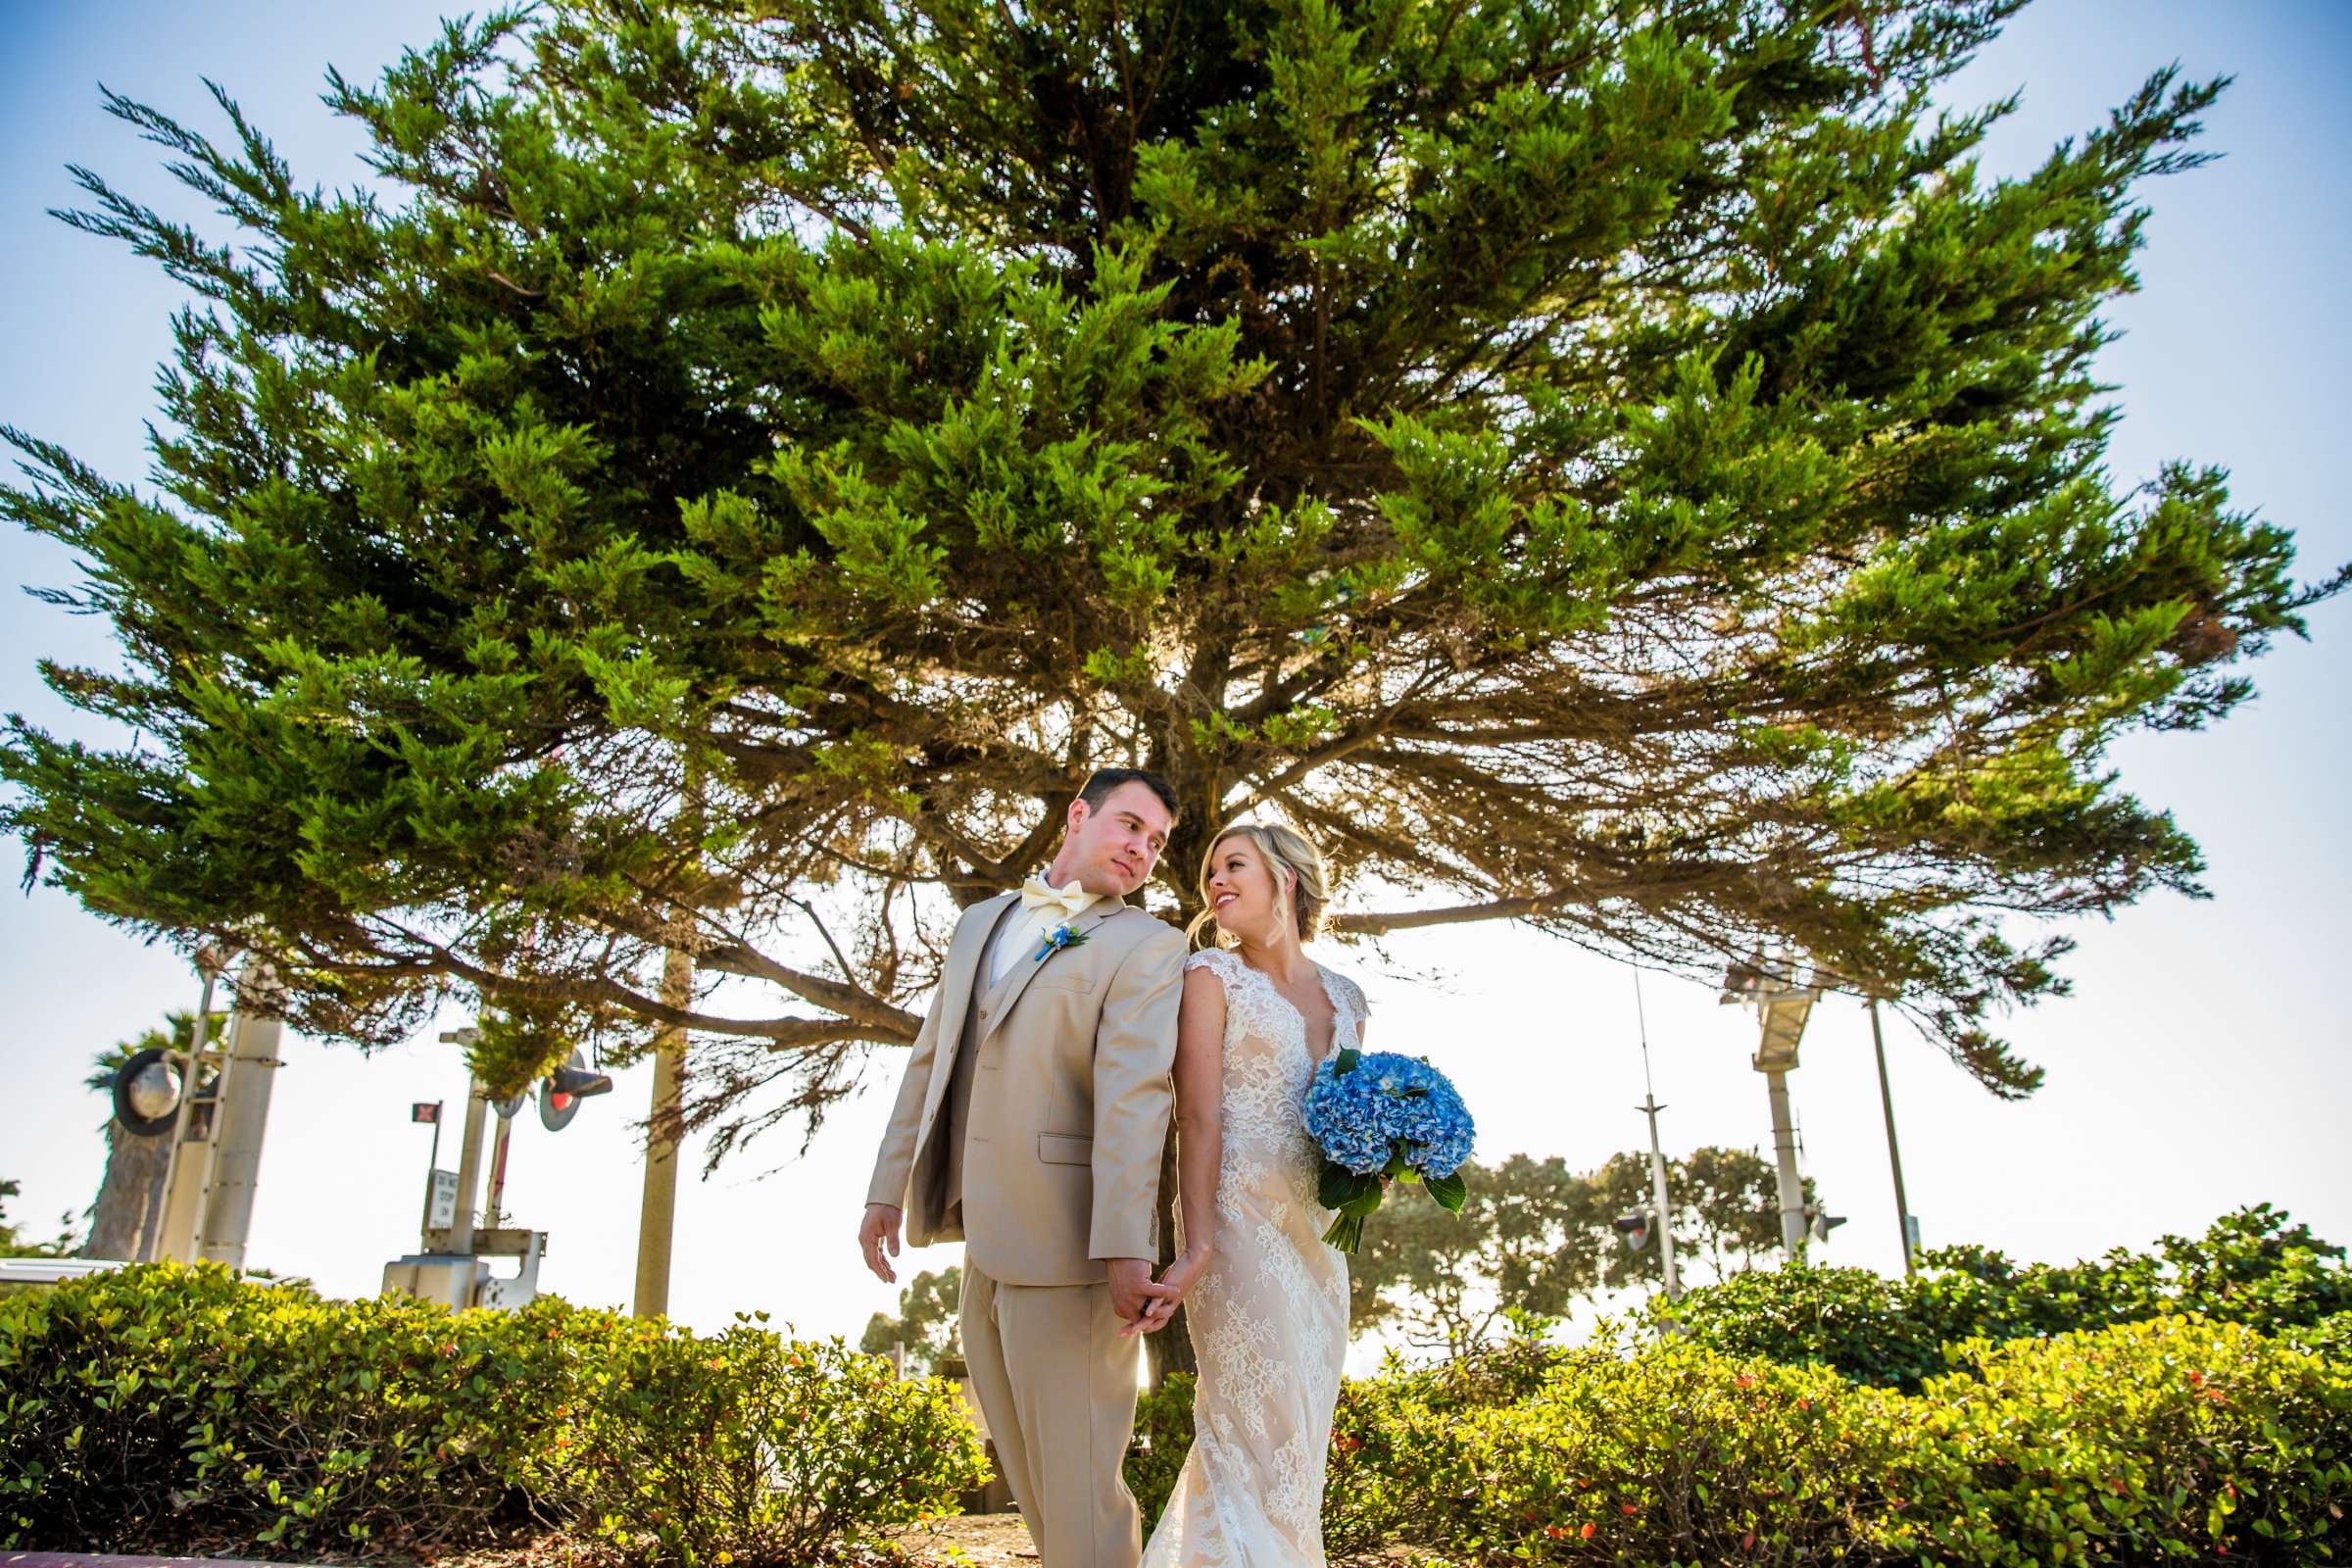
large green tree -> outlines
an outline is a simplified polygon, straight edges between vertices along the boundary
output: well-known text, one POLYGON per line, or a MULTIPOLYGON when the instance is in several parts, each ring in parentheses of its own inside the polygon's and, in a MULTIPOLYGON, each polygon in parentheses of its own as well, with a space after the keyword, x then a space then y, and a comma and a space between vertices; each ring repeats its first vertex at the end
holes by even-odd
POLYGON ((489 1066, 508 1082, 584 1033, 620 1048, 682 1024, 698 1042, 687 1118, 734 1143, 849 1090, 869 1047, 908 1041, 953 910, 1035 866, 1092 765, 1139 761, 1166 772, 1190 806, 1152 898, 1177 913, 1212 824, 1249 809, 1287 812, 1330 850, 1345 933, 1511 917, 1598 950, 1704 976, 1752 949, 1791 952, 1910 1010, 1994 1093, 2025 1094, 2039 1076, 1989 1032, 1999 1008, 2063 989, 2043 918, 2198 888, 2195 845, 2104 768, 2119 733, 2204 725, 2248 695, 2240 665, 2343 577, 2297 587, 2288 533, 2231 510, 2221 470, 2180 461, 2138 482, 2109 476, 2099 310, 2132 288, 2149 179, 2196 164, 2196 117, 2222 88, 2167 72, 2023 178, 1984 178, 1973 155, 2009 103, 1939 113, 1930 99, 2020 0, 1257 0, 986 4, 973 0, 562 0, 450 29, 368 85, 330 76, 329 99, 373 141, 368 189, 309 188, 222 94, 223 137, 113 98, 217 219, 153 211, 89 173, 76 226, 126 242, 189 287, 143 489, 15 430, 29 474, 0 509, 74 549, 87 572, 52 599, 113 619, 127 656, 120 669, 45 668, 59 693, 137 736, 98 747, 12 720, 0 758, 35 874, 137 929, 226 937, 270 956, 301 1026, 368 1043, 399 1037, 453 992, 492 1004, 489 1066), (695 953, 700 991, 662 990, 663 945, 695 953))
MULTIPOLYGON (((1491 1339, 1514 1309, 1545 1318, 1565 1317, 1577 1302, 1639 1284, 1663 1282, 1656 1240, 1636 1250, 1627 1248, 1611 1222, 1632 1210, 1655 1208, 1648 1154, 1624 1152, 1591 1172, 1571 1172, 1562 1158, 1512 1154, 1494 1166, 1464 1166, 1469 1196, 1458 1217, 1400 1188, 1367 1225, 1363 1247, 1349 1264, 1351 1324, 1357 1329, 1392 1323, 1409 1344, 1457 1354, 1491 1339)), ((1694 1284, 1702 1261, 1714 1281, 1750 1268, 1781 1245, 1774 1168, 1752 1151, 1706 1146, 1668 1163, 1671 1220, 1682 1279, 1694 1284)), ((1809 1178, 1803 1184, 1808 1204, 1818 1200, 1809 1178)))
POLYGON ((858 1347, 862 1353, 887 1355, 897 1345, 906 1347, 908 1356, 927 1374, 937 1375, 945 1362, 961 1360, 959 1326, 961 1268, 953 1264, 943 1271, 919 1271, 901 1293, 898 1316, 877 1312, 871 1315, 858 1347))

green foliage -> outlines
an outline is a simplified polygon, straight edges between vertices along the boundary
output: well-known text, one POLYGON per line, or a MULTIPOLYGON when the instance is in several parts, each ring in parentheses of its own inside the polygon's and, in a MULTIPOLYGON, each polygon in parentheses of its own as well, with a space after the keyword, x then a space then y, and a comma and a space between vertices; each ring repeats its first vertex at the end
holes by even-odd
POLYGON ((2281 1566, 2337 1560, 2352 1542, 2342 1516, 2352 1500, 2352 1361, 2317 1357, 2244 1326, 2177 1315, 2094 1331, 1956 1347, 1954 1357, 1974 1370, 1933 1382, 1910 1407, 1919 1416, 1882 1478, 1902 1520, 1888 1534, 1955 1560, 2019 1565, 2057 1561, 2152 1563, 2221 1557, 2281 1566))
POLYGON ((1505 1408, 1535 1395, 1564 1354, 1544 1341, 1550 1322, 1520 1315, 1509 1339, 1432 1365, 1408 1368, 1393 1352, 1378 1377, 1344 1382, 1336 1413, 1322 1517, 1327 1546, 1335 1552, 1368 1552, 1395 1536, 1433 1540, 1416 1519, 1430 1497, 1454 1487, 1473 1492, 1484 1482, 1454 1462, 1458 1425, 1482 1412, 1505 1408))
POLYGON ((1146 1390, 1139 1397, 1134 1433, 1123 1467, 1126 1483, 1138 1501, 1148 1535, 1170 1497, 1194 1438, 1195 1373, 1170 1371, 1156 1389, 1146 1390))
POLYGON ((1890 1281, 1867 1270, 1792 1266, 1744 1274, 1686 1294, 1680 1303, 1652 1302, 1651 1313, 1700 1343, 1734 1355, 1760 1355, 1784 1362, 1820 1361, 1856 1380, 1913 1391, 1947 1368, 1947 1347, 1970 1339, 1996 1343, 2189 1312, 2273 1333, 2319 1324, 2352 1309, 2352 1271, 2343 1267, 2343 1252, 2265 1203, 2219 1218, 2201 1238, 2164 1237, 2150 1253, 2118 1248, 2099 1259, 2067 1265, 2016 1266, 1999 1253, 1970 1247, 1927 1252, 1916 1278, 1890 1281))
POLYGON ((919 1271, 901 1293, 898 1316, 875 1312, 869 1320, 858 1347, 863 1354, 887 1356, 895 1345, 906 1345, 909 1360, 936 1374, 944 1362, 961 1359, 959 1318, 961 1266, 952 1265, 943 1271, 919 1271))
POLYGON ((301 1289, 245 1285, 218 1266, 149 1265, 115 1271, 0 1300, 0 1475, 8 1541, 20 1545, 71 1541, 84 1549, 129 1550, 209 1528, 279 1549, 318 1548, 396 1534, 421 1540, 477 1534, 495 1517, 547 1430, 562 1385, 568 1313, 550 1304, 512 1320, 488 1311, 450 1315, 402 1300, 327 1302, 301 1289))
POLYGON ((1454 1424, 1451 1446, 1433 1449, 1415 1511, 1434 1545, 1468 1556, 1543 1563, 1786 1562, 2150 1563, 2182 1558, 2296 1565, 2352 1544, 2339 1516, 2352 1490, 2352 1375, 2242 1326, 2179 1318, 1963 1351, 1975 1369, 1931 1381, 1918 1396, 1847 1383, 1828 1368, 1730 1357, 1698 1345, 1671 1341, 1628 1356, 1607 1343, 1568 1357, 1534 1398, 1454 1424))
POLYGON ((30 872, 135 929, 265 948, 300 1028, 368 1043, 405 1037, 454 991, 514 1021, 483 1065, 512 1084, 570 1039, 622 1061, 660 1025, 662 948, 773 991, 764 1009, 688 1010, 702 1061, 685 1114, 725 1152, 779 1117, 852 1094, 867 1046, 910 1041, 954 900, 1018 883, 1091 765, 1147 762, 1192 803, 1161 863, 1158 902, 1197 910, 1190 875, 1226 803, 1279 799, 1358 887, 1411 887, 1442 903, 1405 912, 1337 906, 1343 932, 1502 915, 1712 979, 1729 954, 1784 948, 1898 1002, 1994 1093, 2027 1094, 2039 1078, 1990 1032, 2001 1009, 2057 992, 2064 939, 2004 939, 1994 924, 2197 889, 2198 848, 2105 766, 2119 735, 2210 723, 2252 692, 2237 668, 2343 580, 2295 583, 2290 534, 2233 509, 2218 467, 2112 477, 2094 359, 2141 244, 2152 180, 2204 160, 2190 145, 2222 86, 2165 71, 2021 178, 1983 176, 1980 149, 2015 101, 1944 113, 1937 92, 1996 31, 2015 0, 1892 0, 1861 10, 1711 0, 1674 5, 1247 0, 1208 16, 1167 0, 1108 8, 561 0, 451 25, 369 83, 329 76, 327 101, 367 138, 373 189, 333 192, 301 177, 221 93, 218 135, 116 96, 108 110, 163 149, 196 222, 87 173, 75 227, 125 244, 194 291, 160 384, 151 486, 98 473, 34 431, 5 431, 28 470, 0 509, 88 565, 50 600, 114 622, 122 666, 44 668, 63 699, 139 738, 93 746, 11 720, 0 760, 30 872))
MULTIPOLYGON (((168 1010, 163 1028, 149 1028, 133 1040, 119 1042, 96 1055, 92 1071, 84 1080, 85 1087, 101 1095, 111 1092, 117 1068, 137 1053, 151 1048, 186 1052, 194 1037, 194 1012, 189 1010, 168 1010)), ((215 1012, 209 1017, 206 1038, 208 1045, 217 1044, 223 1038, 228 1020, 227 1012, 215 1012)))
MULTIPOLYGON (((1912 1394, 1847 1381, 1830 1367, 1734 1355, 1683 1338, 1633 1347, 1608 1328, 1591 1347, 1561 1350, 1531 1332, 1476 1355, 1418 1369, 1393 1362, 1377 1377, 1343 1384, 1324 1499, 1324 1539, 1334 1553, 1366 1553, 1400 1544, 1414 1560, 1583 1564, 2075 1564, 2230 1560, 2291 1568, 2352 1548, 2352 1361, 2236 1324, 2180 1314, 2078 1333, 1955 1347, 1953 1369, 1912 1394)), ((1189 1438, 1190 1389, 1150 1412, 1154 1454, 1189 1438)), ((1156 1476, 1152 1513, 1174 1479, 1171 1461, 1142 1471, 1131 1455, 1129 1477, 1156 1476)))
POLYGON ((719 1551, 769 1562, 861 1538, 926 1511, 943 1511, 981 1475, 980 1446, 956 1395, 939 1383, 891 1383, 886 1367, 832 1345, 788 1343, 745 1323, 711 1338, 544 1298, 518 1312, 451 1311, 401 1298, 335 1302, 299 1288, 242 1283, 219 1267, 132 1266, 0 1300, 0 1545, 74 1544, 80 1549, 170 1550, 224 1537, 275 1553, 464 1545, 532 1515, 604 1540, 629 1561, 686 1564, 719 1551))
MULTIPOLYGON (((1410 1344, 1458 1355, 1487 1341, 1512 1310, 1561 1317, 1581 1298, 1662 1277, 1657 1247, 1627 1250, 1610 1223, 1622 1212, 1654 1206, 1648 1155, 1621 1152, 1591 1173, 1571 1173, 1561 1158, 1513 1155, 1494 1166, 1465 1165, 1468 1198, 1459 1218, 1418 1203, 1387 1206, 1366 1228, 1364 1245, 1350 1262, 1351 1322, 1357 1330, 1388 1320, 1399 1325, 1410 1344)), ((1668 1163, 1678 1253, 1686 1278, 1703 1264, 1719 1278, 1778 1247, 1777 1188, 1771 1167, 1750 1151, 1704 1147, 1668 1163)))
POLYGON ((718 1336, 697 1337, 661 1329, 628 1336, 581 1377, 545 1460, 552 1488, 629 1560, 693 1567, 723 1551, 751 1563, 808 1563, 825 1549, 954 1508, 953 1498, 988 1479, 984 1447, 957 1392, 942 1381, 897 1379, 888 1362, 829 1345, 790 1343, 741 1320, 718 1336))
POLYGON ((47 1243, 34 1241, 22 1235, 19 1226, 7 1219, 4 1200, 19 1195, 20 1185, 16 1180, 0 1179, 0 1256, 26 1257, 67 1257, 74 1255, 80 1244, 74 1230, 74 1217, 70 1212, 60 1218, 59 1234, 47 1243))

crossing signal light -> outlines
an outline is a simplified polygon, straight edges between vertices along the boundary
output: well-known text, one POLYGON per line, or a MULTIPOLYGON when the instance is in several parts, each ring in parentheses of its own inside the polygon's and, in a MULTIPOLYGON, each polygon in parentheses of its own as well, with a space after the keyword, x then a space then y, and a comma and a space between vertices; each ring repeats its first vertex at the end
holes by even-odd
POLYGON ((1651 1228, 1651 1216, 1646 1210, 1634 1210, 1621 1215, 1612 1221, 1612 1225, 1630 1250, 1640 1251, 1649 1243, 1651 1228))
POLYGON ((581 1100, 610 1092, 613 1086, 610 1075, 587 1069, 579 1052, 574 1050, 564 1066, 559 1067, 542 1082, 539 1092, 539 1113, 543 1126, 551 1131, 563 1130, 576 1113, 581 1100))
POLYGON ((117 1069, 110 1086, 116 1120, 129 1133, 142 1137, 162 1136, 172 1131, 183 1087, 182 1069, 172 1059, 172 1054, 159 1048, 147 1048, 132 1054, 117 1069))

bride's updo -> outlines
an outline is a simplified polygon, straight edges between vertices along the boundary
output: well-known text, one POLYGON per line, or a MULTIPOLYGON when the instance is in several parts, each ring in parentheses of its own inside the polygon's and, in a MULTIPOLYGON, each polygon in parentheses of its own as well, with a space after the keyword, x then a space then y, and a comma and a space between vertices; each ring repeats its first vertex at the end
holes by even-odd
POLYGON ((1315 843, 1287 824, 1243 821, 1229 824, 1212 840, 1200 868, 1198 888, 1203 907, 1187 928, 1188 941, 1198 942, 1204 927, 1211 929, 1211 941, 1221 940, 1223 933, 1215 931, 1207 887, 1219 849, 1235 838, 1247 839, 1256 850, 1272 875, 1278 900, 1286 873, 1292 881, 1295 926, 1301 943, 1312 941, 1317 934, 1327 898, 1325 862, 1315 843))

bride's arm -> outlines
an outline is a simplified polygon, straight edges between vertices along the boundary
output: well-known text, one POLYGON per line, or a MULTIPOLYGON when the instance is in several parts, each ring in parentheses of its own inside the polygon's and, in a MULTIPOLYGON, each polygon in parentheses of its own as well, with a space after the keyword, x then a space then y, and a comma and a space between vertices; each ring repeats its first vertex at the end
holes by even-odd
POLYGON ((1221 979, 1204 967, 1186 970, 1179 1009, 1177 1046, 1173 1069, 1178 1154, 1178 1185, 1185 1248, 1160 1279, 1179 1290, 1179 1298, 1150 1299, 1142 1318, 1121 1330, 1122 1335, 1158 1330, 1170 1322, 1182 1295, 1204 1274, 1215 1248, 1217 1221, 1215 1192, 1221 1152, 1221 1113, 1225 996, 1221 979))
POLYGON ((1203 1259, 1214 1250, 1217 1226, 1215 1192, 1221 1152, 1221 1109, 1226 1001, 1222 980, 1204 966, 1186 972, 1180 1005, 1174 1076, 1178 1137, 1178 1178, 1186 1254, 1199 1252, 1203 1259))

